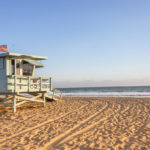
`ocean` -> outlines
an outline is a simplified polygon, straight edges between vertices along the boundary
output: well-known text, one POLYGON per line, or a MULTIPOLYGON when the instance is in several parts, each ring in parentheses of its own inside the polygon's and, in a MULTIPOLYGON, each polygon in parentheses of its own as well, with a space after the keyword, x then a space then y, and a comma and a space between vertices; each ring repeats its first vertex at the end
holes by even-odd
POLYGON ((124 87, 91 87, 69 88, 57 88, 63 92, 63 96, 86 96, 103 97, 150 97, 150 86, 128 86, 124 87))

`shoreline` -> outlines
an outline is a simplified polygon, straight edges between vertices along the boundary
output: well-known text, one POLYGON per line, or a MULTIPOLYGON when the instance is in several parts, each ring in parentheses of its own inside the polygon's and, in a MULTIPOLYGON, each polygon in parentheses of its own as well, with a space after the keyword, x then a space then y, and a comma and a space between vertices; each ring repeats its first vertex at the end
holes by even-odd
POLYGON ((50 102, 46 102, 46 107, 44 108, 41 104, 37 103, 30 103, 22 105, 18 108, 15 114, 11 112, 11 110, 1 105, 0 114, 0 147, 3 149, 71 149, 113 149, 150 149, 150 98, 109 97, 63 97, 63 100, 50 102))
POLYGON ((65 98, 132 98, 130 99, 134 98, 138 99, 141 98, 146 99, 146 98, 150 99, 150 96, 145 97, 143 96, 137 97, 139 96, 135 97, 137 96, 62 96, 65 98))

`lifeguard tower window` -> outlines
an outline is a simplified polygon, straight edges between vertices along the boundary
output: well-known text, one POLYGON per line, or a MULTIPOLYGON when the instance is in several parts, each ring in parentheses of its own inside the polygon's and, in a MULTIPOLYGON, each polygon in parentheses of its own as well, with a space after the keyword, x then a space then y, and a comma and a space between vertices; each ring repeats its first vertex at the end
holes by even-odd
POLYGON ((20 68, 21 70, 20 65, 20 60, 11 60, 11 75, 20 75, 20 68), (16 68, 15 66, 16 63, 16 68), (15 63, 15 61, 16 61, 16 62, 15 63))
POLYGON ((16 60, 16 75, 20 75, 20 60, 16 60))
POLYGON ((13 60, 11 60, 11 75, 15 75, 15 61, 13 60))
POLYGON ((32 76, 33 74, 34 65, 31 64, 25 61, 23 61, 23 75, 28 76, 32 76))

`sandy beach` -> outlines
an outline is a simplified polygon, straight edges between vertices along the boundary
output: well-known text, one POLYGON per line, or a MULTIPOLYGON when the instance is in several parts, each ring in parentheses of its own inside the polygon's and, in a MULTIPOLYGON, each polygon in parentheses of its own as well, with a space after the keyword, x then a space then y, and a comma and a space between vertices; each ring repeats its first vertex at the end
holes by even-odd
POLYGON ((36 103, 31 103, 25 104, 17 108, 17 112, 13 113, 10 109, 0 105, 0 149, 3 150, 32 150, 36 149, 47 150, 56 150, 63 149, 67 150, 71 149, 76 150, 121 150, 150 150, 150 99, 146 98, 109 98, 77 97, 67 98, 67 97, 60 101, 47 102, 45 109, 42 104, 36 103))

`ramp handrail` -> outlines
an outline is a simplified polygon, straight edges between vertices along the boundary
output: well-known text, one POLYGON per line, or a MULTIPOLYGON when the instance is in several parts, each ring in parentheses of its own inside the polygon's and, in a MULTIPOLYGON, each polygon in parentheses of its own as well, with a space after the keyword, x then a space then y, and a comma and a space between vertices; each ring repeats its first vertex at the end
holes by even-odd
POLYGON ((49 94, 52 96, 52 99, 62 99, 62 91, 61 91, 57 89, 54 89, 54 87, 50 92, 49 90, 49 94))

